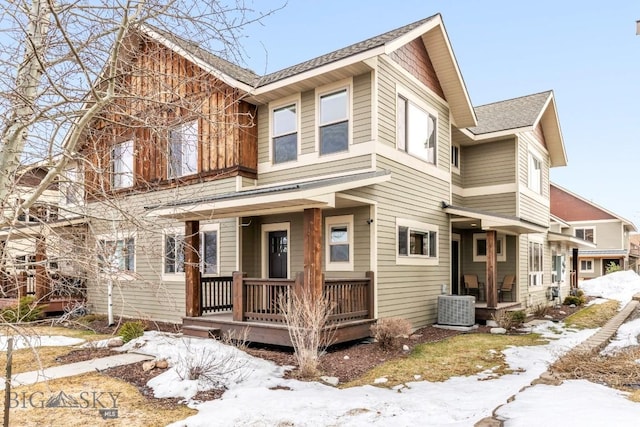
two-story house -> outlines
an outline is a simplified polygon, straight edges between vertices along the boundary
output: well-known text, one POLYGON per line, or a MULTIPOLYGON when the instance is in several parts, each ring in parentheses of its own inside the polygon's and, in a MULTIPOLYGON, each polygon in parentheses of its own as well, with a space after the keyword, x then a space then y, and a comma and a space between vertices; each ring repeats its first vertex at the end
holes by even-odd
POLYGON ((637 264, 638 251, 631 251, 630 233, 637 232, 635 225, 630 221, 570 191, 552 183, 550 187, 551 197, 551 213, 565 222, 565 232, 592 243, 593 247, 579 250, 577 262, 579 278, 587 279, 605 275, 609 266, 626 270, 637 264))
MULTIPOLYGON (((342 341, 367 336, 372 319, 393 316, 409 319, 415 328, 435 322, 438 294, 464 292, 460 277, 473 273, 487 282, 478 298, 484 302, 484 317, 504 303, 506 307, 529 306, 544 299, 552 282, 548 174, 549 167, 565 165, 566 159, 553 94, 549 92, 473 108, 440 16, 436 15, 271 74, 259 76, 208 53, 188 41, 148 26, 131 31, 127 40, 128 53, 119 64, 121 100, 104 111, 88 130, 84 151, 92 166, 85 166, 86 198, 96 248, 112 247, 118 274, 107 279, 99 267, 88 291, 93 310, 106 312, 105 281, 116 281, 115 311, 123 315, 184 323, 186 332, 207 334, 214 329, 237 330, 250 324, 250 341, 288 344, 288 337, 277 300, 299 286, 329 298, 334 308, 332 319, 339 323, 336 339, 342 341), (510 302, 498 302, 498 281, 505 275, 517 276, 510 302)), ((572 239, 561 237, 563 246, 572 239)))

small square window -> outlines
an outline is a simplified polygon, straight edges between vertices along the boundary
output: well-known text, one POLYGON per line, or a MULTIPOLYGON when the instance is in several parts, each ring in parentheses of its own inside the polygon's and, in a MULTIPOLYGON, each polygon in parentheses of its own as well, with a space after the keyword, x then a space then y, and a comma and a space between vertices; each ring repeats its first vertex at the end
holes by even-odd
POLYGON ((595 243, 595 228, 575 228, 575 236, 582 239, 590 242, 595 243))
POLYGON ((128 238, 113 240, 100 240, 98 247, 98 259, 99 265, 104 269, 108 269, 110 273, 116 271, 125 272, 135 272, 135 241, 133 237, 128 238))
MULTIPOLYGON (((486 233, 474 233, 473 238, 473 262, 486 262, 487 248, 486 233)), ((506 261, 505 240, 505 235, 497 235, 495 244, 496 246, 496 257, 497 261, 502 262, 506 261)))
POLYGON ((342 215, 344 216, 325 217, 326 249, 326 269, 329 271, 353 271, 354 262, 353 257, 353 215, 342 215))
POLYGON ((428 260, 437 261, 437 256, 438 236, 437 227, 411 220, 397 219, 397 255, 396 260, 397 264, 418 265, 434 265, 430 262, 423 261, 428 260))

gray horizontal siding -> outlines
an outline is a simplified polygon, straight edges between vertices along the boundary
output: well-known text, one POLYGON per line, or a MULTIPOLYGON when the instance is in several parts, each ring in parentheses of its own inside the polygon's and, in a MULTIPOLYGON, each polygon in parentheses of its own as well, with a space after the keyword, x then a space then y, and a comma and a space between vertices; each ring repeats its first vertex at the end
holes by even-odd
POLYGON ((510 140, 480 144, 473 146, 466 146, 461 148, 461 173, 464 188, 514 183, 516 182, 516 169, 515 165, 516 153, 516 147, 514 138, 510 140))
POLYGON ((515 216, 517 203, 516 200, 516 193, 509 193, 493 194, 480 196, 466 197, 462 198, 462 202, 461 205, 468 208, 477 209, 500 214, 515 216))
POLYGON ((320 178, 325 175, 329 175, 371 168, 371 155, 366 155, 355 157, 342 159, 329 162, 317 163, 302 167, 294 167, 275 172, 263 173, 258 176, 258 185, 266 185, 275 183, 308 179, 317 177, 320 178))

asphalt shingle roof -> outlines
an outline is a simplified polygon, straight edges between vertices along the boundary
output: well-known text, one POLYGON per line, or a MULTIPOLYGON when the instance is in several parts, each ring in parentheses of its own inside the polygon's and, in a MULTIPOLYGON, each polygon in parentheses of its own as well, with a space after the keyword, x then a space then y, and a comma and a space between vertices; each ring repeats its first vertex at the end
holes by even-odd
POLYGON ((221 58, 200 47, 196 44, 166 31, 147 25, 151 30, 156 32, 163 37, 214 68, 242 83, 256 87, 263 86, 331 63, 379 47, 404 35, 414 29, 434 19, 438 14, 429 17, 351 45, 312 59, 263 76, 257 74, 251 70, 239 66, 221 58))
POLYGON ((551 94, 551 90, 539 93, 479 106, 474 108, 478 121, 478 126, 467 128, 472 134, 477 135, 519 128, 533 125, 538 117, 545 103, 551 94))

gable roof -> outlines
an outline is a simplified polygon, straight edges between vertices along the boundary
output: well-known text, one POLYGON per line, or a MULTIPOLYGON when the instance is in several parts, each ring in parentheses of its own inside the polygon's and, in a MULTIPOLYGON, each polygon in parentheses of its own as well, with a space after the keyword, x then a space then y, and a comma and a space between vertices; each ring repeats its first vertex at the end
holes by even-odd
MULTIPOLYGON (((477 120, 467 90, 449 41, 440 13, 415 22, 320 56, 269 74, 261 76, 248 69, 238 66, 211 53, 188 40, 146 24, 140 26, 139 31, 170 49, 192 61, 202 68, 231 86, 236 87, 254 96, 264 95, 282 88, 336 69, 349 67, 380 55, 388 54, 421 36, 427 50, 434 53, 432 60, 434 68, 441 84, 455 123, 459 126, 476 126, 477 120)), ((359 67, 353 69, 362 72, 359 67)), ((372 68, 367 64, 367 71, 372 68)))
POLYGON ((637 231, 635 225, 630 221, 568 190, 563 188, 556 184, 550 182, 550 208, 551 214, 567 222, 582 221, 592 221, 612 219, 620 220, 629 231, 637 231))
POLYGON ((499 136, 534 131, 539 124, 542 128, 552 167, 559 166, 566 166, 567 158, 562 135, 553 91, 549 90, 542 92, 474 107, 479 125, 461 130, 474 141, 492 138, 499 136))

